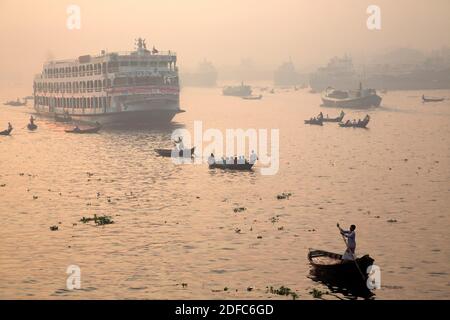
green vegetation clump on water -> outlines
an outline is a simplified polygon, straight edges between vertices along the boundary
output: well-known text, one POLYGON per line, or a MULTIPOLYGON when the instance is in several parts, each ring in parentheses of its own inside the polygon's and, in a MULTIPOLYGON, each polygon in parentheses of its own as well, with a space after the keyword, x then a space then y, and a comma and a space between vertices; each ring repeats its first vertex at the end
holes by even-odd
POLYGON ((268 288, 268 292, 279 295, 287 296, 291 296, 293 300, 299 299, 297 298, 299 297, 298 294, 296 292, 291 290, 290 288, 282 286, 278 289, 276 289, 271 286, 268 288))
POLYGON ((285 199, 289 199, 290 196, 292 196, 292 193, 287 193, 283 192, 282 194, 277 195, 277 199, 280 200, 285 199))
POLYGON ((80 218, 80 222, 85 223, 87 223, 91 221, 95 221, 93 222, 98 226, 110 224, 113 224, 114 222, 111 218, 110 216, 105 216, 107 215, 102 216, 98 216, 95 214, 94 213, 94 217, 87 217, 87 218, 83 216, 81 220, 80 218))
POLYGON ((320 290, 315 288, 309 292, 313 297, 313 298, 317 299, 321 299, 324 294, 329 294, 329 293, 328 291, 324 292, 323 292, 320 290))

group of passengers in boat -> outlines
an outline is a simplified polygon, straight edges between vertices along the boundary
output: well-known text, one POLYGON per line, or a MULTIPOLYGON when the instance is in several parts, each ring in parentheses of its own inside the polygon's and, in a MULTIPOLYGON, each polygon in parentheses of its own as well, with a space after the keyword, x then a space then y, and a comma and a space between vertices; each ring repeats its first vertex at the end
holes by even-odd
POLYGON ((213 153, 212 152, 208 158, 208 164, 211 165, 215 164, 215 163, 219 164, 228 165, 232 164, 236 165, 243 164, 254 164, 257 160, 258 158, 254 150, 252 150, 249 161, 244 156, 226 157, 222 157, 219 159, 217 161, 213 153))
POLYGON ((353 119, 353 121, 348 120, 344 123, 346 127, 347 126, 357 126, 361 125, 365 123, 369 120, 369 115, 366 115, 364 119, 358 119, 358 121, 355 120, 357 119, 353 119))

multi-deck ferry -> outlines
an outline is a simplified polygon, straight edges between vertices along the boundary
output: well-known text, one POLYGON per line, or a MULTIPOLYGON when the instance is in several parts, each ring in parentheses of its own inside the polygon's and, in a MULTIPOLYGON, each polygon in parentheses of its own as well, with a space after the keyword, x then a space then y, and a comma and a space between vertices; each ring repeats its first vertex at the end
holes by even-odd
POLYGON ((80 56, 78 59, 50 61, 44 64, 43 72, 36 76, 34 82, 34 108, 39 113, 52 116, 63 115, 70 115, 71 119, 89 122, 98 122, 102 124, 115 123, 144 122, 154 124, 162 124, 170 122, 177 113, 182 112, 179 107, 179 88, 177 58, 175 52, 160 52, 155 48, 148 50, 144 39, 138 38, 136 42, 136 50, 131 52, 115 52, 109 53, 103 50, 100 55, 93 56, 89 55, 80 56))

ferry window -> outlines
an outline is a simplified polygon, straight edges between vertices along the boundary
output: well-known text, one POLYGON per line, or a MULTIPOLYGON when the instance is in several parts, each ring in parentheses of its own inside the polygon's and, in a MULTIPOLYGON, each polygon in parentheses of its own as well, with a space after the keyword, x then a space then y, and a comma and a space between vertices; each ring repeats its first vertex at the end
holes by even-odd
POLYGON ((137 66, 138 64, 138 62, 136 61, 131 61, 131 66, 137 66))
POLYGON ((118 77, 120 78, 115 78, 114 81, 114 86, 126 85, 127 83, 127 78, 125 77, 118 77))
POLYGON ((148 64, 148 62, 146 61, 140 61, 139 65, 142 66, 147 66, 148 64))
POLYGON ((149 78, 147 77, 140 77, 136 78, 136 84, 139 85, 143 85, 149 82, 149 78))
POLYGON ((129 61, 120 61, 120 66, 129 66, 129 61))
POLYGON ((117 72, 117 71, 119 64, 117 61, 112 61, 114 62, 109 62, 108 67, 108 71, 109 73, 116 72, 117 72))

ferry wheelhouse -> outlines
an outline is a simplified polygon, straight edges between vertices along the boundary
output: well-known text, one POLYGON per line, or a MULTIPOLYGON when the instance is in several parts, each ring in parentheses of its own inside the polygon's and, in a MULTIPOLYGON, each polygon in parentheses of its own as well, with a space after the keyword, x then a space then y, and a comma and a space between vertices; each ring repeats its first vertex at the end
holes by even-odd
POLYGON ((73 60, 65 60, 49 61, 45 63, 42 73, 36 76, 34 82, 34 108, 39 113, 52 116, 63 114, 69 114, 73 119, 89 122, 109 123, 128 122, 145 122, 159 124, 169 123, 177 113, 182 112, 179 107, 179 88, 177 58, 175 52, 160 52, 155 48, 148 50, 144 39, 139 38, 136 42, 136 50, 131 52, 118 52, 108 53, 103 51, 97 56, 85 55, 73 60))

